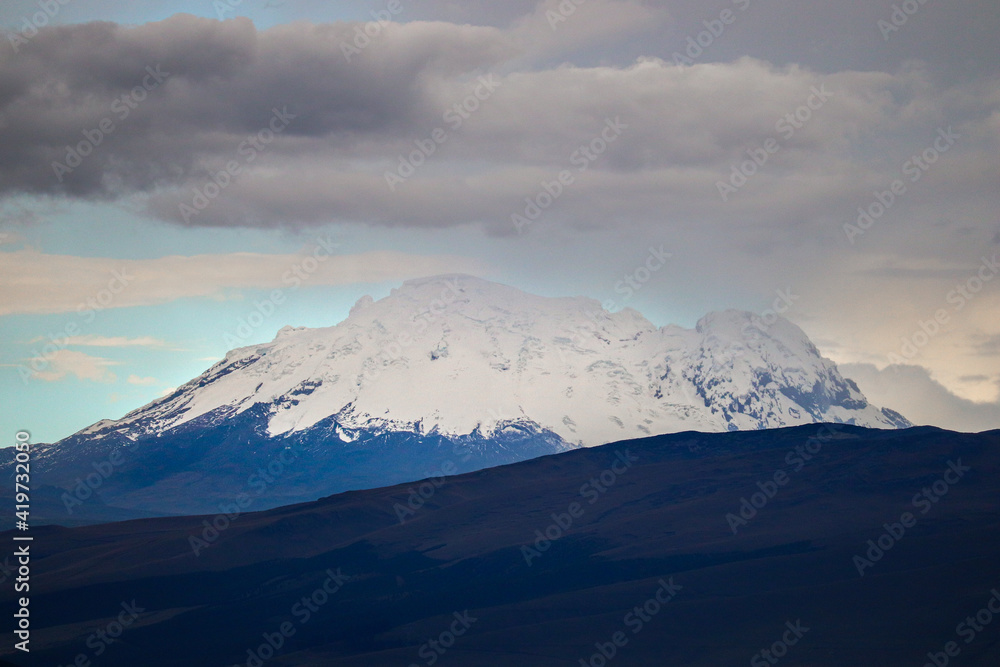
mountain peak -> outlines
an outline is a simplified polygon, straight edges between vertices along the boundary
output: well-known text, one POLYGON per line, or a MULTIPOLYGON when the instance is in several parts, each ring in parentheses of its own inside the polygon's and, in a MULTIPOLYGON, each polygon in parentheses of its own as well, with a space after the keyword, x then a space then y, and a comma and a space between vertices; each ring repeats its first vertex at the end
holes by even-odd
POLYGON ((730 309, 708 313, 696 323, 696 331, 703 335, 732 344, 743 344, 751 348, 758 349, 770 343, 779 345, 795 356, 819 356, 819 352, 803 330, 786 318, 776 315, 764 317, 748 311, 730 309))
POLYGON ((593 445, 633 437, 686 430, 716 431, 767 428, 825 420, 886 428, 898 424, 876 408, 820 354, 800 329, 781 317, 771 323, 744 311, 729 310, 705 315, 693 331, 675 326, 657 328, 633 308, 608 313, 595 299, 543 297, 466 274, 447 274, 408 281, 381 300, 361 297, 344 323, 323 329, 284 328, 272 342, 239 349, 170 396, 127 416, 115 428, 149 433, 172 429, 196 419, 227 418, 254 408, 266 416, 266 432, 277 437, 334 422, 336 437, 347 441, 367 430, 488 436, 513 427, 554 434, 568 445, 593 445))
POLYGON ((462 287, 505 287, 507 286, 492 281, 469 274, 461 273, 448 273, 410 279, 403 282, 399 290, 414 289, 420 288, 429 285, 434 285, 450 283, 454 283, 462 287))
POLYGON ((696 329, 700 334, 709 329, 720 330, 723 328, 738 330, 746 326, 752 326, 754 320, 757 316, 752 312, 734 309, 727 309, 720 311, 713 311, 700 318, 696 324, 696 329))

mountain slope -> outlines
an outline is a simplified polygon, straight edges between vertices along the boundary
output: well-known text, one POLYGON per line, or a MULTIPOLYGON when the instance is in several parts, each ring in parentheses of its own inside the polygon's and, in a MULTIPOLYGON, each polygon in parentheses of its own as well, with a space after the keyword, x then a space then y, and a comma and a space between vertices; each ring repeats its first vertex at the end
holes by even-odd
MULTIPOLYGON (((1000 520, 996 512, 1000 467, 1000 432, 964 435, 926 427, 895 431, 812 425, 778 430, 711 434, 683 433, 588 448, 446 479, 402 524, 396 508, 408 504, 418 483, 338 495, 317 502, 240 516, 227 524, 196 557, 191 536, 203 536, 212 517, 175 517, 70 529, 50 527, 32 532, 32 654, 12 659, 25 666, 71 664, 95 628, 105 628, 125 601, 143 607, 142 620, 100 655, 100 665, 144 667, 258 665, 247 658, 287 621, 294 631, 264 664, 289 667, 427 665, 420 651, 466 610, 477 620, 440 658, 439 665, 576 667, 623 630, 629 641, 618 649, 613 665, 744 665, 783 636, 788 621, 810 628, 781 664, 890 667, 923 664, 950 641, 960 642, 960 665, 996 665, 1000 659, 1000 634, 995 621, 968 644, 956 635, 956 625, 985 607, 1000 582, 1000 520), (681 587, 671 601, 649 613, 639 632, 623 619, 658 592, 661 580, 681 587), (779 471, 786 479, 734 534, 729 519, 779 471), (860 575, 855 557, 870 552, 869 540, 890 546, 860 575), (331 571, 348 579, 328 596, 320 593, 331 571), (917 518, 908 528, 886 529, 906 511, 917 518), (300 602, 316 595, 316 609, 306 617, 300 602)), ((8 603, 18 594, 4 586, 0 599, 8 603)))
POLYGON ((448 466, 464 471, 626 438, 687 430, 716 431, 756 429, 829 421, 885 429, 909 424, 897 414, 869 405, 862 393, 819 353, 801 330, 783 319, 767 327, 749 313, 728 311, 703 317, 694 331, 675 326, 657 328, 633 309, 608 314, 592 299, 539 297, 470 276, 452 275, 409 281, 383 300, 360 299, 344 322, 325 329, 283 329, 272 342, 232 350, 225 359, 170 395, 115 421, 104 421, 39 452, 38 467, 55 486, 71 484, 80 470, 118 450, 128 453, 128 464, 99 491, 106 502, 151 511, 202 512, 248 487, 254 470, 282 454, 298 461, 278 484, 270 483, 260 497, 262 506, 312 499, 326 493, 398 482, 448 466))

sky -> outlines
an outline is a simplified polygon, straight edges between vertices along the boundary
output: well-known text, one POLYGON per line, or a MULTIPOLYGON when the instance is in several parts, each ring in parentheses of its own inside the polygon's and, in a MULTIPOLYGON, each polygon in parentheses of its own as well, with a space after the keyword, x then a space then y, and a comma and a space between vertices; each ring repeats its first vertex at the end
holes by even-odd
POLYGON ((694 325, 707 312, 733 307, 758 312, 789 301, 786 313, 877 405, 895 408, 913 421, 970 432, 1000 427, 1000 54, 1000 6, 993 0, 805 3, 788 0, 584 0, 376 1, 246 0, 124 3, 99 0, 6 1, 0 7, 0 386, 3 438, 28 429, 38 442, 58 440, 102 418, 117 418, 196 376, 234 347, 269 341, 282 326, 333 326, 363 294, 379 298, 408 278, 461 271, 550 296, 584 295, 639 310, 656 324, 694 325), (620 284, 657 251, 672 254, 667 265, 627 295, 620 284))

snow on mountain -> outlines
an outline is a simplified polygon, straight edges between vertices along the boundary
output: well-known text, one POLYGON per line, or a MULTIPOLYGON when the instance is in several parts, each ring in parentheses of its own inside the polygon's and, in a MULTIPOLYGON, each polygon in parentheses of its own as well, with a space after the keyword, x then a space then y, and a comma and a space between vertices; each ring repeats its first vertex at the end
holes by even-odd
POLYGON ((605 312, 597 301, 586 298, 546 298, 470 276, 449 275, 409 281, 378 302, 363 296, 340 325, 316 329, 285 327, 272 342, 232 350, 226 358, 170 395, 113 422, 102 421, 74 437, 114 432, 132 441, 173 430, 192 421, 218 423, 255 407, 266 415, 266 435, 279 439, 330 422, 339 440, 350 443, 362 433, 397 432, 495 437, 508 430, 528 427, 557 434, 568 445, 596 446, 610 441, 685 430, 714 431, 768 428, 822 421, 886 428, 909 425, 900 415, 871 406, 852 381, 843 379, 832 362, 823 358, 801 330, 784 319, 766 327, 750 313, 727 311, 704 316, 694 331, 675 326, 657 328, 636 311, 605 312))

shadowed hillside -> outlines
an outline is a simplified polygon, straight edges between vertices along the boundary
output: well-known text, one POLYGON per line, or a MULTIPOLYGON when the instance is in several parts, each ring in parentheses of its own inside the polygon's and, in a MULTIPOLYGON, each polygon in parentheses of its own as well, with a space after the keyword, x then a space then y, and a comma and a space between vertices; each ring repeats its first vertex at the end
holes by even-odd
MULTIPOLYGON (((82 654, 99 666, 364 665, 767 665, 922 665, 953 641, 958 665, 992 665, 1000 662, 1000 618, 976 631, 959 623, 985 608, 1000 585, 1000 432, 967 435, 926 428, 891 431, 814 425, 771 431, 712 434, 682 433, 579 450, 436 481, 341 494, 320 501, 235 517, 161 518, 78 528, 45 527, 34 530, 31 603, 33 629, 31 657, 4 655, 21 665, 69 665, 82 654)), ((11 607, 12 589, 3 587, 4 602, 11 607)))

